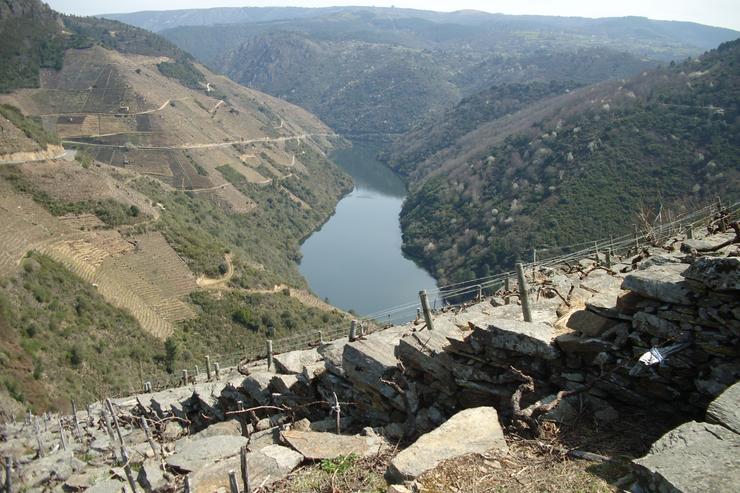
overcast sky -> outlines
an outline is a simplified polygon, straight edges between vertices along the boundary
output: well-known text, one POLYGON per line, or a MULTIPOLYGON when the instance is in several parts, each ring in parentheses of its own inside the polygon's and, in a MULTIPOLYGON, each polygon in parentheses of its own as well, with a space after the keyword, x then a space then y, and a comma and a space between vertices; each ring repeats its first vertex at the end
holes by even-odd
POLYGON ((372 0, 368 1, 296 0, 119 0, 114 2, 95 0, 46 0, 54 9, 67 13, 82 15, 128 12, 144 10, 163 10, 233 6, 301 6, 310 7, 340 5, 392 6, 442 11, 470 9, 509 14, 530 14, 596 17, 625 16, 630 15, 665 20, 685 20, 709 25, 727 27, 740 31, 740 0, 545 0, 372 0))

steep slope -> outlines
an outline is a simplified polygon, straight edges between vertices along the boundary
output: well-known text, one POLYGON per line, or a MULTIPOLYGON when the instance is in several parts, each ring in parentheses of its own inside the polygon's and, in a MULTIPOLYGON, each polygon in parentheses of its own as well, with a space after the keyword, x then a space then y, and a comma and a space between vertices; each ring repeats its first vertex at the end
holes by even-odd
POLYGON ((351 181, 325 157, 338 138, 320 120, 296 106, 239 85, 192 62, 191 57, 158 36, 114 21, 63 17, 51 12, 62 32, 78 32, 88 48, 65 49, 59 67, 39 69, 35 88, 20 88, 0 96, 2 135, 0 153, 0 324, 13 343, 4 350, 0 377, 11 395, 40 407, 56 405, 64 394, 83 386, 97 396, 140 388, 142 378, 156 379, 205 354, 230 354, 263 341, 267 327, 277 336, 341 322, 345 315, 317 305, 297 289, 294 297, 289 289, 306 287, 298 271, 299 241, 327 219, 339 197, 350 189, 351 181), (54 338, 59 330, 68 335, 79 324, 83 341, 105 339, 104 330, 122 325, 117 347, 81 342, 76 336, 63 343, 54 338), (91 322, 69 298, 81 284, 90 292, 89 303, 108 306, 91 322), (45 387, 53 383, 46 372, 63 366, 65 378, 52 393, 45 387), (231 275, 214 287, 202 279, 217 278, 227 272, 231 275), (100 381, 99 374, 115 370, 122 374, 100 381), (10 390, 30 386, 35 390, 26 396, 10 390), (37 371, 32 364, 14 365, 12 361, 39 361, 37 371), (148 346, 144 352, 134 350, 140 343, 148 346), (56 345, 38 342, 48 336, 56 345))
POLYGON ((435 121, 399 139, 387 162, 409 175, 412 189, 401 214, 405 252, 422 261, 443 282, 472 278, 510 267, 516 258, 530 258, 532 247, 557 252, 561 246, 631 230, 639 210, 678 212, 721 195, 725 201, 737 200, 740 181, 740 154, 738 118, 740 41, 733 41, 696 59, 643 74, 624 82, 607 82, 567 92, 562 87, 550 86, 554 94, 548 94, 539 86, 495 87, 471 101, 487 100, 490 95, 498 95, 487 112, 467 100, 436 123, 444 136, 432 133, 428 141, 424 136, 425 129, 435 128, 435 121), (459 131, 454 122, 477 122, 472 130, 459 131))

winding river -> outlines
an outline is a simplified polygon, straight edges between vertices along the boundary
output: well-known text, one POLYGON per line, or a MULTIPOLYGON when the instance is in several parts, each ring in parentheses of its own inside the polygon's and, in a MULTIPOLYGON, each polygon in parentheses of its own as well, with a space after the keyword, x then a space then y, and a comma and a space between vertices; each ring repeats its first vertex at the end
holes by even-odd
MULTIPOLYGON (((338 203, 335 214, 317 231, 303 243, 300 270, 314 292, 334 305, 345 310, 353 310, 360 316, 374 315, 385 309, 418 302, 418 292, 422 289, 432 290, 436 288, 435 280, 425 271, 402 254, 399 215, 406 192, 405 185, 397 175, 375 159, 377 148, 369 144, 355 143, 352 148, 338 150, 330 157, 353 177, 355 189, 338 203)), ((416 317, 415 306, 377 318, 381 321, 404 322, 416 317)))

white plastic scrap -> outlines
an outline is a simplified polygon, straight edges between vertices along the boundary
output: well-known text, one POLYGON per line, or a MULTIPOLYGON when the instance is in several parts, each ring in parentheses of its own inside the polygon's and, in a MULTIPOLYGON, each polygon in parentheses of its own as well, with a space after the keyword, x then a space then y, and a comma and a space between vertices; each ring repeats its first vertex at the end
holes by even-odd
POLYGON ((630 375, 633 376, 639 375, 645 368, 658 364, 662 364, 668 356, 682 350, 691 344, 683 342, 685 343, 678 343, 668 346, 662 348, 654 347, 640 356, 639 361, 630 371, 630 375))

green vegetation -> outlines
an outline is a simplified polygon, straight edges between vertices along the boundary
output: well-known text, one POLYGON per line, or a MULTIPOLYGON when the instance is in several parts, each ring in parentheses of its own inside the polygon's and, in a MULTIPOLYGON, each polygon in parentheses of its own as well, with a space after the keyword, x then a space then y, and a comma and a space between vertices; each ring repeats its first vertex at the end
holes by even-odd
POLYGON ((307 307, 287 294, 282 293, 270 294, 258 294, 233 291, 219 295, 206 291, 198 291, 191 294, 190 300, 197 308, 198 318, 180 323, 172 339, 181 350, 174 359, 177 368, 192 366, 209 354, 233 355, 254 348, 260 349, 264 347, 265 339, 269 337, 277 339, 297 333, 321 330, 328 327, 334 327, 341 323, 346 324, 350 322, 340 311, 328 312, 312 307, 307 307))
POLYGON ((69 399, 74 398, 79 403, 91 402, 100 398, 128 393, 140 388, 140 371, 150 379, 164 374, 164 348, 162 343, 142 331, 134 319, 126 313, 107 304, 94 287, 78 278, 59 264, 45 256, 33 253, 23 261, 23 268, 15 277, 1 280, 0 301, 0 369, 3 386, 19 401, 32 406, 38 412, 44 409, 60 409, 69 407, 69 399))
POLYGON ((51 135, 44 130, 40 118, 36 117, 30 117, 24 116, 20 110, 12 105, 4 104, 0 104, 0 113, 25 134, 29 138, 35 141, 43 148, 50 144, 59 144, 59 140, 55 136, 51 135))
MULTIPOLYGON (((620 90, 609 84, 583 89, 597 104, 589 103, 585 96, 580 104, 541 121, 531 122, 526 128, 510 135, 502 144, 483 146, 457 166, 439 160, 446 173, 431 173, 427 179, 412 183, 411 192, 401 212, 405 252, 423 261, 442 283, 469 279, 511 269, 516 259, 529 258, 533 246, 556 252, 558 246, 621 234, 630 229, 641 206, 654 211, 661 205, 677 214, 720 196, 727 201, 738 200, 740 149, 738 120, 740 95, 740 41, 727 43, 698 60, 692 60, 627 81, 620 90)), ((457 148, 459 153, 471 152, 470 148, 457 148)))
POLYGON ((205 84, 205 76, 199 71, 195 67, 190 60, 183 58, 179 58, 174 62, 162 62, 157 65, 160 72, 166 76, 177 80, 183 85, 192 89, 202 89, 205 84))
POLYGON ((149 217, 141 212, 137 206, 127 205, 112 199, 105 199, 74 201, 69 201, 61 199, 41 190, 25 177, 14 167, 6 166, 0 173, 2 177, 8 180, 18 191, 27 193, 38 203, 47 209, 52 215, 59 216, 70 214, 81 214, 90 213, 96 216, 109 227, 134 224, 145 220, 149 217))
POLYGON ((321 461, 320 466, 322 471, 332 474, 343 474, 353 466, 359 457, 357 454, 352 453, 345 456, 341 456, 331 459, 325 459, 321 461))

